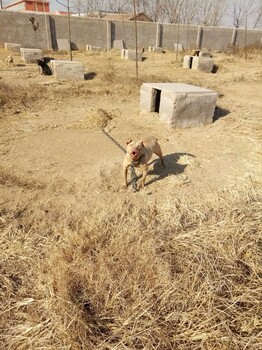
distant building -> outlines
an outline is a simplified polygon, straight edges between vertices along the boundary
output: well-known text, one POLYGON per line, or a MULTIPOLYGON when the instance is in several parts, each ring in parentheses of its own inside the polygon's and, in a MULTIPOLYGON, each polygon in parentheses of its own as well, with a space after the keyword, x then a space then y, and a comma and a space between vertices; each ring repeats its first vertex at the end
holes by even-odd
MULTIPOLYGON (((87 13, 71 14, 74 16, 78 16, 82 17, 83 16, 95 18, 100 18, 104 19, 109 20, 134 21, 135 17, 134 18, 134 13, 115 13, 103 11, 94 11, 92 12, 87 13)), ((146 13, 141 12, 136 14, 136 20, 139 21, 145 21, 152 22, 152 19, 145 14, 146 13)))
POLYGON ((136 19, 136 21, 147 21, 152 22, 152 19, 145 14, 146 13, 141 12, 136 14, 136 18, 135 18, 134 13, 108 13, 104 15, 102 13, 101 18, 109 20, 116 20, 129 21, 133 21, 136 19))
POLYGON ((5 6, 4 9, 12 11, 27 11, 46 12, 50 12, 49 5, 50 4, 49 1, 43 0, 21 0, 17 1, 5 6))

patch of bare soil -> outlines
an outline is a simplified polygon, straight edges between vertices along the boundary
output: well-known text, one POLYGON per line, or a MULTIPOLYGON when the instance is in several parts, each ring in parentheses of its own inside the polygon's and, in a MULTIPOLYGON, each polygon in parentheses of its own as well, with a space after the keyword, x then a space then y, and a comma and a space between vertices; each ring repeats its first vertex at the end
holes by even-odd
MULTIPOLYGON (((213 54, 219 70, 214 74, 182 69, 182 55, 177 58, 174 52, 168 51, 164 54, 145 53, 145 59, 139 63, 139 80, 135 76, 135 63, 121 58, 118 52, 89 53, 73 52, 74 59, 83 62, 87 79, 81 82, 56 81, 53 77, 41 75, 37 66, 22 63, 18 54, 14 54, 14 67, 7 67, 3 60, 9 54, 0 48, 0 225, 2 233, 0 244, 3 253, 0 259, 0 347, 11 349, 162 349, 248 349, 257 350, 262 342, 260 305, 261 299, 261 233, 262 115, 262 62, 259 52, 251 51, 246 61, 242 55, 213 54), (216 90, 219 96, 213 124, 187 129, 170 129, 160 121, 156 113, 140 113, 139 93, 142 82, 183 82, 216 90), (127 139, 140 139, 148 135, 157 136, 164 155, 165 168, 161 169, 157 157, 152 158, 145 188, 136 193, 122 188, 122 174, 123 148, 127 139), (115 143, 103 132, 102 127, 113 138, 115 143)), ((66 55, 47 52, 50 57, 68 59, 66 55)))

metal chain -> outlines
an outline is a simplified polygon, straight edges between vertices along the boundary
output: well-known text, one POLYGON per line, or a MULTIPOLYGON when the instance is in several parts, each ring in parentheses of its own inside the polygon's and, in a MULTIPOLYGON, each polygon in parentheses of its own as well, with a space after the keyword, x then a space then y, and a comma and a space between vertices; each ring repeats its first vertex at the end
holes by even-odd
MULTIPOLYGON (((131 174, 131 178, 132 190, 133 192, 137 192, 138 191, 137 184, 138 178, 135 171, 135 166, 133 161, 132 161, 130 166, 131 174)), ((116 145, 125 153, 126 153, 126 150, 110 135, 102 128, 102 132, 116 145)))

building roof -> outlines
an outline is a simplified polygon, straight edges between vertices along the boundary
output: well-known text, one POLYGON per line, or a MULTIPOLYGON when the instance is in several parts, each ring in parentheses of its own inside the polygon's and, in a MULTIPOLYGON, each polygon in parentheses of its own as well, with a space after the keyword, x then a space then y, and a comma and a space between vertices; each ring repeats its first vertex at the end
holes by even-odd
MULTIPOLYGON (((114 13, 108 13, 106 14, 101 16, 103 19, 112 20, 132 21, 134 21, 135 17, 134 18, 134 13, 118 13, 120 14, 114 13)), ((152 22, 152 19, 142 12, 136 14, 136 20, 139 21, 147 21, 152 22)))

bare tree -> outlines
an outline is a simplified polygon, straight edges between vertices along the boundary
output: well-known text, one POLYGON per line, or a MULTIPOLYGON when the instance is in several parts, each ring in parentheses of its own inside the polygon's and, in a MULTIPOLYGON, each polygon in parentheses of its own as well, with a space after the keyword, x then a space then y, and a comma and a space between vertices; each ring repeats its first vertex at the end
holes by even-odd
MULTIPOLYGON (((136 8, 138 13, 141 12, 145 13, 148 16, 155 22, 159 21, 164 19, 163 4, 164 1, 162 0, 137 0, 136 3, 136 8)), ((130 1, 133 2, 132 0, 130 1)))
POLYGON ((258 27, 262 27, 262 0, 258 0, 257 3, 257 4, 254 15, 253 29, 254 29, 258 27))
POLYGON ((238 28, 244 25, 245 25, 246 20, 248 15, 249 15, 254 11, 254 7, 255 1, 253 0, 234 0, 233 4, 232 11, 233 24, 235 28, 238 28))
POLYGON ((164 0, 162 4, 162 8, 166 18, 167 19, 169 23, 177 23, 179 22, 180 14, 181 7, 183 3, 183 0, 164 0))
POLYGON ((227 8, 228 2, 227 0, 219 0, 221 1, 213 0, 200 0, 198 4, 198 17, 197 15, 198 20, 198 24, 202 24, 208 26, 217 26, 222 23, 221 22, 227 8))
POLYGON ((182 2, 182 3, 180 11, 180 22, 186 24, 191 24, 194 20, 195 19, 198 12, 198 10, 199 0, 186 0, 182 2))

